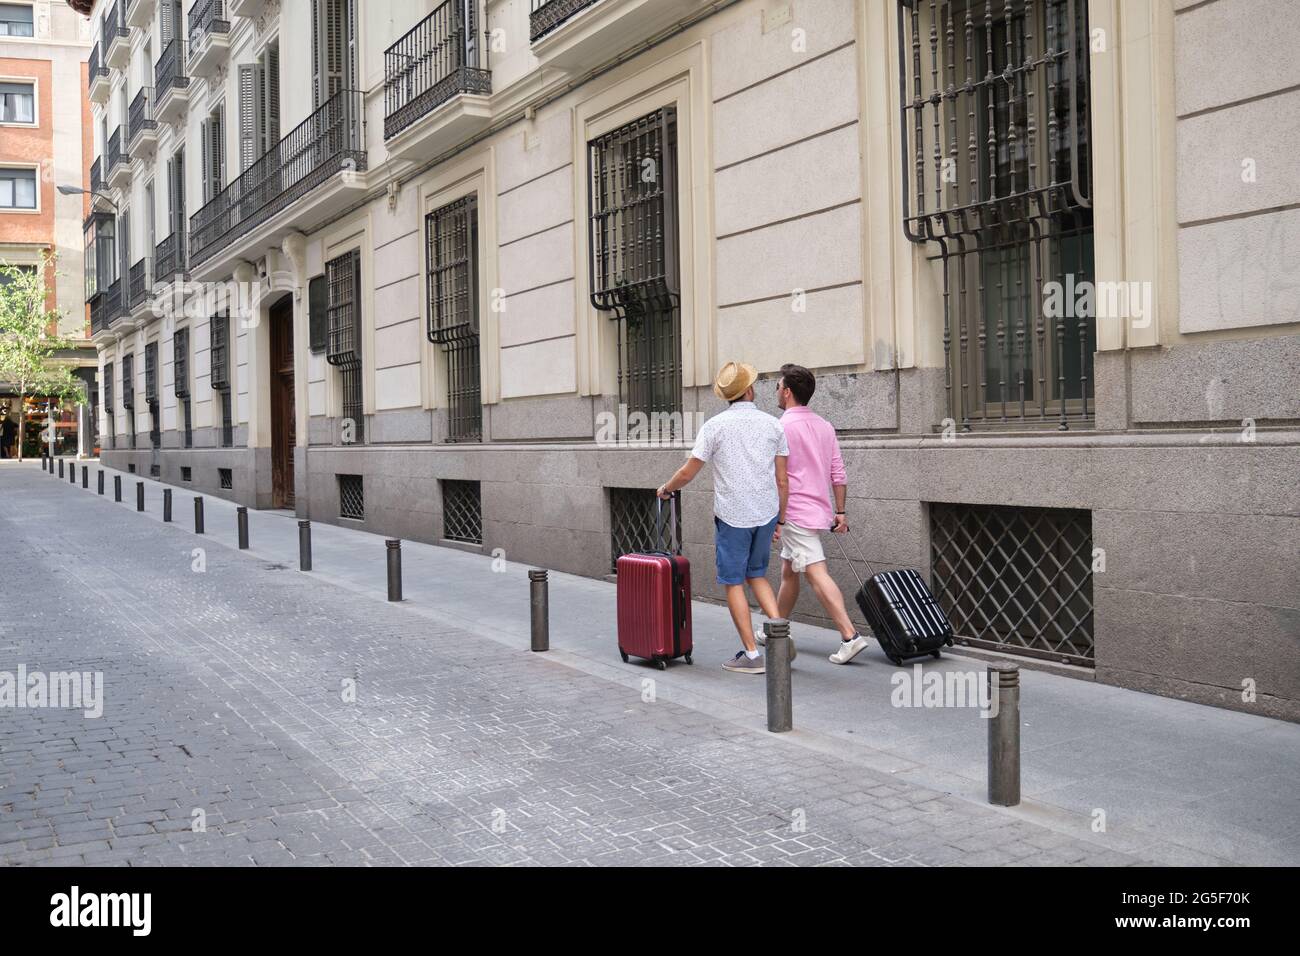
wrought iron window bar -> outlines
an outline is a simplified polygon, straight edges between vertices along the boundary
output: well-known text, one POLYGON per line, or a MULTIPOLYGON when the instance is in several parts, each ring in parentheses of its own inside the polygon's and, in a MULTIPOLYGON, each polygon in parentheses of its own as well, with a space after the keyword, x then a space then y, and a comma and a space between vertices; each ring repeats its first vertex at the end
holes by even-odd
POLYGON ((103 397, 105 413, 108 429, 109 449, 116 449, 116 430, 113 379, 113 363, 107 361, 104 366, 104 374, 103 397))
POLYGON ((443 502, 443 537, 447 540, 481 545, 483 539, 481 493, 481 483, 476 481, 443 479, 441 483, 443 502))
POLYGON ((156 450, 161 447, 161 423, 159 391, 158 342, 146 343, 145 356, 145 398, 150 416, 150 448, 156 450))
POLYGON ((147 302, 152 292, 153 262, 151 257, 144 257, 131 266, 129 273, 129 308, 133 311, 147 302))
POLYGON ((194 265, 203 262, 221 248, 265 222, 343 170, 365 171, 363 93, 351 89, 338 92, 194 214, 190 221, 190 254, 194 265))
POLYGON ((188 272, 185 253, 186 239, 185 233, 177 231, 166 237, 157 244, 155 251, 155 275, 158 282, 168 282, 177 276, 184 276, 188 272))
POLYGON ((175 329, 173 336, 173 372, 174 392, 181 415, 181 422, 184 448, 193 448, 191 392, 189 378, 190 363, 189 358, 190 352, 189 327, 175 329))
POLYGON ((153 88, 147 87, 142 87, 134 98, 129 108, 128 121, 128 144, 134 144, 137 136, 147 129, 156 129, 156 121, 154 115, 154 103, 153 88))
MULTIPOLYGON (((658 518, 658 501, 654 489, 626 488, 610 487, 609 494, 611 541, 611 570, 616 571, 618 558, 625 554, 655 551, 668 544, 657 544, 655 531, 658 518)), ((670 535, 672 541, 681 542, 681 510, 675 510, 676 520, 673 528, 665 528, 665 535, 670 535)))
POLYGON ((199 0, 190 9, 187 20, 189 25, 188 42, 189 55, 193 57, 198 49, 202 47, 209 37, 216 34, 228 34, 230 30, 230 22, 225 17, 225 7, 224 0, 199 0))
POLYGON ((621 404, 648 414, 680 412, 682 384, 678 252, 676 141, 676 110, 668 106, 589 142, 589 273, 591 277, 591 300, 596 309, 608 312, 617 323, 618 385, 621 404))
POLYGON ((220 412, 221 447, 233 447, 233 418, 229 334, 229 312, 222 312, 212 316, 210 323, 210 384, 216 394, 220 412))
POLYGON ((219 482, 219 487, 223 490, 233 490, 233 469, 229 468, 218 468, 219 482))
POLYGON ((155 86, 160 101, 173 89, 185 89, 191 80, 184 72, 184 43, 174 36, 164 47, 154 68, 155 86))
POLYGON ((1092 353, 1096 347, 1093 316, 1045 315, 1049 283, 1085 282, 1093 279, 1087 11, 1085 0, 898 0, 904 229, 909 240, 929 247, 942 268, 947 411, 967 429, 978 423, 1055 424, 1061 429, 1092 421, 1092 353))
POLYGON ((536 41, 554 30, 583 10, 595 4, 599 0, 532 0, 530 15, 530 41, 536 41))
POLYGON ((469 195, 433 211, 426 216, 426 249, 428 266, 429 340, 442 346, 447 362, 448 442, 480 441, 482 437, 482 417, 480 365, 477 196, 469 195))
POLYGON ((385 138, 391 138, 443 103, 460 93, 491 94, 491 76, 486 45, 476 32, 476 0, 446 0, 423 20, 385 51, 385 138))
POLYGON ((119 164, 129 164, 130 160, 129 149, 124 149, 123 138, 124 126, 119 126, 110 137, 108 146, 107 159, 107 169, 111 171, 119 164))
POLYGON ((327 363, 339 369, 342 395, 341 417, 346 422, 351 422, 351 427, 343 432, 350 435, 354 444, 364 442, 364 412, 362 395, 360 253, 354 249, 326 263, 328 333, 326 355, 327 363))
POLYGON ((931 556, 934 593, 952 623, 957 636, 971 645, 1085 666, 1095 664, 1092 561, 1092 513, 1069 509, 1020 508, 938 503, 931 505, 931 556))
POLYGON ((340 502, 340 518, 355 520, 364 520, 365 516, 364 489, 363 477, 359 475, 351 475, 337 474, 340 502))

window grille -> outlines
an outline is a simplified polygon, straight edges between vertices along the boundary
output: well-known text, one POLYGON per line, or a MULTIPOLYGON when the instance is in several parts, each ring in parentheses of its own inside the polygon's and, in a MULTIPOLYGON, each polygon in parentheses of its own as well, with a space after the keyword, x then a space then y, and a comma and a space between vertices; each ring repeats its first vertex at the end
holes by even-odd
POLYGON ((181 424, 183 431, 183 448, 193 448, 191 393, 189 378, 189 357, 190 353, 188 328, 178 328, 173 335, 174 389, 181 417, 181 424))
POLYGON ((589 142, 589 268, 591 279, 591 300, 597 309, 609 312, 617 324, 618 380, 620 401, 633 411, 674 413, 681 411, 681 340, 678 277, 676 110, 668 106, 589 142))
POLYGON ((221 447, 233 447, 233 419, 229 335, 229 312, 222 312, 213 316, 210 325, 210 350, 211 384, 219 410, 221 430, 221 447))
POLYGON ((442 480, 444 539, 478 544, 482 543, 481 485, 478 481, 442 480))
POLYGON ((675 509, 676 521, 671 528, 665 526, 663 545, 656 542, 656 524, 659 513, 655 489, 623 488, 609 488, 610 523, 612 540, 611 568, 616 571, 618 558, 625 554, 651 552, 671 547, 682 540, 681 516, 680 509, 675 509))
POLYGON ((192 482, 192 468, 189 466, 181 466, 181 478, 183 482, 192 482))
POLYGON ((1094 665, 1094 641, 1091 512, 1078 510, 1022 508, 948 504, 931 504, 931 548, 934 592, 959 637, 972 645, 1087 666, 1094 665))
POLYGON ((136 441, 136 424, 134 408, 134 399, 135 395, 134 380, 133 355, 128 353, 121 358, 122 374, 122 403, 125 410, 130 448, 134 449, 136 441))
POLYGON ((1087 0, 899 0, 899 34, 904 231, 911 241, 926 244, 942 267, 947 408, 965 429, 980 423, 1056 423, 1060 429, 1092 420, 1094 321, 1091 309, 1048 309, 1050 283, 1068 291, 1093 280, 1087 0))
POLYGON ((146 344, 145 359, 145 397, 150 416, 150 448, 156 450, 161 446, 159 387, 158 382, 158 343, 154 341, 146 344))
POLYGON ((447 357, 448 441, 480 441, 482 436, 482 419, 479 340, 478 224, 476 196, 470 195, 435 210, 426 216, 426 244, 428 268, 429 325, 428 334, 430 341, 441 344, 447 357))
POLYGON ((364 520, 365 514, 363 477, 358 475, 347 475, 339 474, 338 479, 340 502, 340 518, 364 520))
POLYGON ((233 471, 229 468, 218 468, 219 478, 219 487, 224 490, 233 490, 233 471))
POLYGON ((364 424, 360 335, 361 309, 361 289, 360 252, 354 249, 326 263, 328 332, 327 339, 327 361, 339 369, 342 391, 342 418, 353 423, 351 431, 352 441, 360 443, 364 438, 364 424))
POLYGON ((104 365, 104 400, 105 415, 108 431, 108 445, 110 449, 116 449, 116 433, 115 410, 113 383, 113 364, 109 362, 104 365))

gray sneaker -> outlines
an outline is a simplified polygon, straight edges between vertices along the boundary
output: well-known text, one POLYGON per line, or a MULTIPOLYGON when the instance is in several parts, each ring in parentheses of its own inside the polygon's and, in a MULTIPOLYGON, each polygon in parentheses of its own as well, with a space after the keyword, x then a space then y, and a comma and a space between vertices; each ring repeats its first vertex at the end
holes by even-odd
POLYGON ((749 659, 744 651, 738 651, 734 657, 723 664, 724 669, 739 673, 754 674, 760 675, 765 673, 764 657, 760 654, 756 659, 749 659))
MULTIPOLYGON (((766 643, 766 635, 761 627, 754 630, 753 635, 757 646, 761 647, 765 647, 766 643)), ((797 658, 797 649, 792 636, 790 639, 790 658, 791 664, 797 658)))

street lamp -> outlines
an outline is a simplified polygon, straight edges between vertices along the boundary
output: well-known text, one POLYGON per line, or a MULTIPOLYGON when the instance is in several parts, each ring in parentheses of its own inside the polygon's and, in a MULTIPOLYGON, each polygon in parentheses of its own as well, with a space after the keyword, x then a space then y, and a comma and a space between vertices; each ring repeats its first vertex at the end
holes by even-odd
POLYGON ((115 213, 119 211, 116 202, 108 194, 101 191, 93 190, 88 190, 80 187, 60 185, 56 187, 59 193, 66 195, 90 195, 94 197, 102 198, 111 205, 115 213))

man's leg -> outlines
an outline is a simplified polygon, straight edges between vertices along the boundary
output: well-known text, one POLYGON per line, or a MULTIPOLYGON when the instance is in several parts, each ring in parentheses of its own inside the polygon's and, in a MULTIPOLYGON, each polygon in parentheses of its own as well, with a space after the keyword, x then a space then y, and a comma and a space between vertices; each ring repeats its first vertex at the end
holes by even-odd
POLYGON ((725 588, 728 607, 734 624, 744 647, 747 652, 755 652, 757 648, 754 638, 751 620, 751 611, 743 585, 733 585, 727 584, 725 588))
POLYGON ((822 561, 808 566, 805 571, 809 582, 821 604, 828 613, 844 641, 850 640, 858 633, 848 615, 841 592, 828 571, 826 562, 822 561))
POLYGON ((800 588, 799 575, 793 569, 791 560, 783 558, 781 582, 777 598, 778 617, 787 621, 797 601, 800 588))

